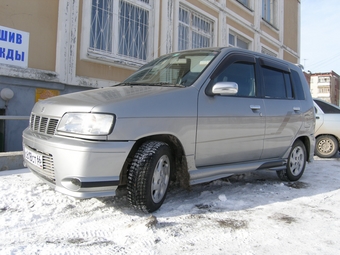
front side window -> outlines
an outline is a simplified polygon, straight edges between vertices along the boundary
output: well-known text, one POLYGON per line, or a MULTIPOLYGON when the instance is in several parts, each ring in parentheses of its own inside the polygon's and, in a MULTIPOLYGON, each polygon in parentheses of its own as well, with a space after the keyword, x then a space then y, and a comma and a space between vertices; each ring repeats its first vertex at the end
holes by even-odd
POLYGON ((209 47, 213 45, 212 39, 213 41, 213 21, 203 15, 196 12, 183 6, 179 7, 179 16, 178 39, 178 50, 192 49, 197 48, 209 47))
POLYGON ((133 1, 127 0, 92 0, 91 13, 90 42, 89 49, 97 53, 100 53, 108 57, 121 58, 141 63, 145 63, 151 50, 149 41, 151 32, 150 25, 151 0, 137 0, 133 1))
POLYGON ((262 18, 266 21, 273 25, 277 25, 275 24, 276 12, 276 8, 277 0, 262 0, 262 18))
POLYGON ((252 63, 236 62, 231 64, 224 70, 218 75, 214 79, 213 83, 222 82, 233 82, 237 83, 238 87, 238 93, 234 96, 247 97, 252 97, 256 95, 255 71, 255 65, 252 63))

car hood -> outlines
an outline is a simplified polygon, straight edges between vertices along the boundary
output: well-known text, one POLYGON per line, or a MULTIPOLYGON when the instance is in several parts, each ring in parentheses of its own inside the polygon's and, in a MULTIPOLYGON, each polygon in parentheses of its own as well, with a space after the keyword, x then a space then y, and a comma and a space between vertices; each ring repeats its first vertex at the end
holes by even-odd
POLYGON ((104 88, 68 94, 51 98, 37 102, 33 108, 32 112, 36 114, 52 116, 58 118, 62 117, 67 112, 102 112, 118 114, 120 116, 129 117, 140 116, 142 108, 149 109, 149 113, 153 109, 161 109, 160 105, 178 102, 179 98, 183 97, 183 100, 192 94, 192 90, 198 91, 192 87, 187 88, 175 87, 145 86, 113 86, 115 87, 104 88))

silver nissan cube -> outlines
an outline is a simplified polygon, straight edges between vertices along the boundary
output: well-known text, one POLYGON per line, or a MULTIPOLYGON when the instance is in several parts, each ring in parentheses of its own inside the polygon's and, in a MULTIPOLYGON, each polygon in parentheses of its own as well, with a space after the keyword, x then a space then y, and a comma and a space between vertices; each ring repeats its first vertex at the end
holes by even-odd
POLYGON ((187 188, 195 184, 207 182, 237 174, 264 169, 275 171, 282 181, 296 181, 301 178, 307 163, 313 160, 315 141, 314 135, 315 119, 313 103, 306 80, 299 66, 263 54, 235 48, 204 48, 168 54, 160 57, 143 66, 123 82, 115 86, 59 96, 37 102, 32 110, 29 126, 23 133, 24 160, 27 167, 56 190, 70 196, 84 198, 114 196, 116 189, 126 187, 128 200, 135 209, 150 213, 158 209, 164 201, 170 184, 178 183, 187 188))

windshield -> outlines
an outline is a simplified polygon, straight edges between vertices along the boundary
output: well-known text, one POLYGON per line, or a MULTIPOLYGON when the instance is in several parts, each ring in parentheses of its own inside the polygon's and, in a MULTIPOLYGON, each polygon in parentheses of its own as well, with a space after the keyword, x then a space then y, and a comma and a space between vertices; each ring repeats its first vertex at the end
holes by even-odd
POLYGON ((220 52, 212 50, 198 50, 196 51, 191 51, 175 53, 163 56, 156 59, 145 65, 123 82, 122 84, 131 85, 147 85, 170 86, 184 86, 186 87, 192 85, 194 81, 198 78, 203 71, 209 64, 216 55, 220 52))

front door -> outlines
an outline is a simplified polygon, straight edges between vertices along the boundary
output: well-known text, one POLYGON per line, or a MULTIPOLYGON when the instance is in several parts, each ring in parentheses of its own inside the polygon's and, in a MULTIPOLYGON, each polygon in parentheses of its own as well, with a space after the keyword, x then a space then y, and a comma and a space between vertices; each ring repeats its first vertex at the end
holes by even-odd
POLYGON ((220 95, 208 96, 203 89, 200 91, 198 103, 198 118, 196 148, 196 167, 257 160, 261 157, 265 130, 265 116, 263 99, 257 96, 257 84, 255 72, 255 59, 251 56, 239 55, 234 55, 222 62, 223 68, 218 68, 218 74, 213 74, 209 85, 224 81, 236 82, 238 85, 238 94, 231 96, 222 96, 220 95))

